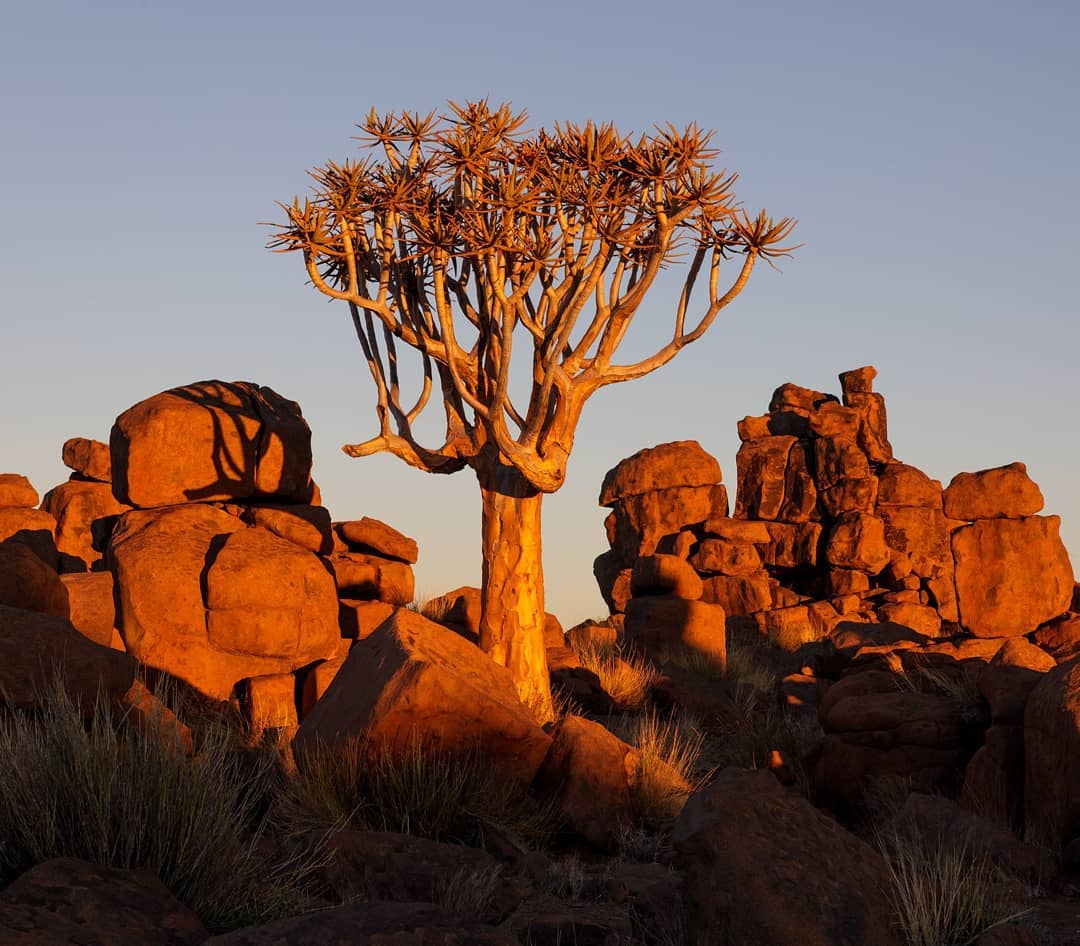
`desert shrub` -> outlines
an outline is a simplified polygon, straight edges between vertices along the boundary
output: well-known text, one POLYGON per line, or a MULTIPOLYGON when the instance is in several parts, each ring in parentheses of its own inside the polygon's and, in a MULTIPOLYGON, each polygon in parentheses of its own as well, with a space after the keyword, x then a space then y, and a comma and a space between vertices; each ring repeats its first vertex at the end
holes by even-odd
POLYGON ((496 768, 486 764, 480 752, 442 753, 416 739, 399 751, 379 750, 357 739, 334 748, 322 746, 306 750, 298 770, 286 779, 278 795, 273 818, 289 835, 348 826, 404 833, 435 840, 452 840, 467 843, 483 843, 486 832, 495 831, 527 845, 543 845, 553 829, 554 819, 548 807, 539 804, 521 784, 500 776, 496 768))
POLYGON ((102 699, 87 719, 58 682, 45 693, 38 712, 0 711, 0 817, 5 830, 0 841, 0 878, 9 879, 33 865, 55 857, 73 857, 110 867, 150 869, 212 928, 227 929, 301 911, 306 898, 305 882, 316 866, 302 859, 289 864, 270 865, 258 852, 262 826, 256 811, 271 775, 270 762, 238 757, 232 741, 211 731, 198 742, 196 755, 188 756, 175 742, 121 723, 102 699))
POLYGON ((805 794, 809 794, 810 780, 805 768, 805 759, 821 739, 820 727, 815 719, 787 714, 774 704, 755 704, 744 706, 737 725, 711 748, 710 758, 718 767, 735 766, 745 768, 763 768, 768 766, 771 753, 775 750, 780 752, 785 762, 791 767, 798 786, 805 794))
POLYGON ((597 675, 603 689, 622 710, 634 710, 642 708, 647 701, 656 672, 649 662, 637 654, 622 652, 621 648, 590 643, 579 648, 577 652, 583 666, 597 675))
POLYGON ((658 824, 677 815, 689 795, 702 781, 697 768, 702 754, 703 736, 693 721, 686 717, 671 716, 665 719, 653 710, 628 719, 620 728, 627 742, 639 749, 638 761, 632 786, 635 808, 645 824, 658 824))
POLYGON ((946 696, 953 702, 962 721, 970 723, 985 715, 984 701, 977 687, 978 664, 943 667, 917 662, 912 666, 895 675, 898 688, 917 692, 934 693, 946 696))
POLYGON ((992 861, 942 837, 887 829, 877 835, 878 846, 885 858, 891 883, 889 894, 909 946, 964 946, 973 942, 986 930, 1024 915, 1025 911, 1016 909, 1011 902, 1008 886, 992 861))
POLYGON ((472 919, 489 917, 496 900, 499 888, 503 880, 501 865, 495 865, 489 868, 475 868, 463 867, 441 879, 436 894, 437 902, 448 912, 455 915, 472 919))

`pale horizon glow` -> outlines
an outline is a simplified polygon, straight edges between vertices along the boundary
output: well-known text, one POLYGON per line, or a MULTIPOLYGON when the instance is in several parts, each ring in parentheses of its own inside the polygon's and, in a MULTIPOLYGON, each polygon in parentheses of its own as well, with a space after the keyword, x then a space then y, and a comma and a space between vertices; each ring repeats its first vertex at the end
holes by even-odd
MULTIPOLYGON (((564 489, 545 500, 544 548, 548 607, 568 625, 605 612, 591 573, 592 559, 607 548, 597 497, 603 473, 622 458, 656 443, 694 438, 718 458, 733 498, 738 418, 765 412, 772 390, 787 380, 839 395, 838 372, 874 363, 896 455, 947 484, 954 473, 1025 461, 1080 566, 1080 504, 1073 483, 1079 450, 1072 432, 1080 332, 1078 129, 1080 6, 1060 1, 1021 7, 982 3, 698 5, 547 3, 540 7, 486 3, 385 5, 329 0, 314 11, 283 2, 82 4, 66 1, 16 5, 5 17, 6 50, 1 65, 5 208, 0 261, 0 472, 26 473, 41 493, 66 478, 59 447, 70 436, 105 439, 116 414, 157 391, 203 379, 253 380, 299 402, 314 433, 315 476, 334 518, 377 517, 419 540, 418 593, 427 597, 479 580, 479 493, 469 470, 448 478, 421 474, 388 455, 352 461, 338 449, 376 432, 372 386, 344 307, 327 303, 306 283, 299 258, 268 253, 263 222, 279 218, 275 202, 305 193, 307 167, 355 154, 355 123, 369 110, 443 108, 447 99, 487 98, 528 110, 533 129, 562 119, 612 121, 625 130, 695 121, 715 131, 721 164, 741 174, 736 190, 748 209, 798 217, 800 250, 776 272, 762 266, 706 337, 648 378, 603 390, 586 407, 564 489)), ((637 318, 645 340, 670 333, 675 293, 660 285, 637 318)))

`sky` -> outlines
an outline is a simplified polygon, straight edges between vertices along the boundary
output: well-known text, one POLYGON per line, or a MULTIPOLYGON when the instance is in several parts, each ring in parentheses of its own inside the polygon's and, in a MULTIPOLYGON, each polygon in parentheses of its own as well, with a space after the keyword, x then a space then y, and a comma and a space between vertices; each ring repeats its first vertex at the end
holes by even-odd
MULTIPOLYGON (((656 374, 599 392, 586 407, 564 488, 544 500, 546 603, 567 625, 605 613, 590 567, 606 545, 597 495, 605 471, 643 446, 694 438, 717 457, 734 494, 737 419, 766 411, 772 390, 787 380, 837 394, 839 371, 875 364, 896 456, 947 483, 955 473, 1024 460, 1080 565, 1075 359, 1080 349, 1080 174, 1080 4, 1069 2, 683 2, 409 3, 81 2, 7 4, 0 59, 0 472, 26 473, 41 492, 66 478, 59 447, 71 435, 105 439, 117 414, 159 390, 208 378, 257 381, 300 403, 313 431, 315 475, 335 519, 375 516, 418 539, 417 591, 425 597, 480 580, 480 503, 473 475, 427 476, 388 456, 351 460, 338 448, 375 434, 374 392, 344 308, 324 301, 306 282, 299 256, 268 253, 266 222, 282 218, 275 203, 306 192, 308 168, 356 155, 355 125, 370 109, 427 111, 482 97, 528 110, 532 129, 563 120, 611 120, 626 131, 694 121, 715 131, 720 163, 740 174, 736 192, 748 209, 798 217, 800 249, 775 272, 763 266, 705 337, 656 374)), ((670 330, 675 289, 659 284, 638 313, 643 343, 670 330)))

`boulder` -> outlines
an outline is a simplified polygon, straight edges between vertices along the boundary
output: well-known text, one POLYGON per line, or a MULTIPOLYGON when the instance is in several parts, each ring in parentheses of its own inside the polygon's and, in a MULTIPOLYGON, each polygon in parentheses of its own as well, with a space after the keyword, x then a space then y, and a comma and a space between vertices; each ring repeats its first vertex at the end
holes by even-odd
POLYGON ((39 501, 38 493, 27 477, 20 474, 5 473, 0 475, 0 507, 25 508, 29 509, 37 506, 39 501))
POLYGON ((241 704, 245 712, 251 731, 256 737, 268 729, 281 730, 291 736, 298 728, 297 678, 291 673, 257 676, 243 683, 241 704))
POLYGON ((531 782, 552 742, 519 700, 512 675, 455 632, 404 608, 382 623, 373 634, 355 644, 330 686, 302 723, 292 744, 298 755, 318 744, 335 746, 359 737, 390 751, 405 751, 418 740, 447 753, 479 751, 485 760, 511 778, 531 782))
POLYGON ((1033 643, 1049 654, 1059 663, 1065 662, 1080 654, 1080 614, 1071 612, 1040 625, 1032 635, 1033 643))
POLYGON ((1025 774, 1024 806, 1027 837, 1043 842, 1056 852, 1080 835, 1080 658, 1076 658, 1047 672, 1029 694, 1024 716, 1025 774))
POLYGON ((347 543, 351 550, 369 553, 409 564, 415 564, 418 559, 418 546, 415 540, 407 536, 383 522, 374 518, 364 517, 363 519, 336 523, 336 529, 343 541, 347 543))
POLYGON ((888 439, 886 406, 883 396, 874 392, 860 392, 852 391, 844 395, 844 405, 859 410, 861 421, 856 441, 859 447, 874 464, 886 463, 893 459, 893 449, 888 439))
POLYGON ((308 503, 315 492, 311 477, 311 432, 296 403, 285 399, 271 389, 247 382, 205 381, 164 391, 131 407, 117 418, 110 435, 113 487, 117 500, 135 507, 166 506, 190 502, 255 500, 263 498, 278 502, 308 503))
POLYGON ((110 448, 109 444, 86 438, 78 437, 67 440, 62 446, 62 458, 64 465, 86 479, 106 483, 111 482, 112 477, 110 448))
POLYGON ((68 618, 70 614, 69 596, 57 572, 44 563, 29 547, 18 542, 0 543, 0 605, 49 614, 62 618, 68 618))
POLYGON ((876 609, 876 614, 882 622, 893 623, 910 627, 926 637, 938 637, 942 631, 942 623, 940 615, 934 608, 924 605, 909 603, 900 603, 890 602, 879 605, 876 609))
POLYGON ((664 489, 627 497, 617 503, 612 516, 609 543, 621 562, 628 566, 639 556, 653 554, 662 538, 679 532, 689 526, 695 526, 715 517, 728 516, 728 500, 726 488, 722 485, 706 486, 683 486, 664 489))
POLYGON ((47 565, 55 571, 59 569, 59 557, 54 536, 57 523, 54 517, 43 510, 25 508, 0 506, 0 543, 16 542, 25 545, 47 565))
POLYGON ((849 512, 857 512, 870 514, 874 512, 880 481, 874 476, 859 478, 841 478, 830 488, 819 494, 822 507, 828 516, 835 518, 849 512))
POLYGON ((661 660, 684 651, 705 655, 722 669, 726 663, 726 617, 724 608, 717 604, 696 600, 687 600, 672 596, 632 597, 627 607, 624 633, 627 644, 639 648, 648 656, 661 660))
POLYGON ((713 537, 731 542, 761 545, 770 543, 772 539, 769 527, 766 522, 741 519, 729 517, 713 517, 706 521, 704 527, 704 533, 706 537, 713 537))
POLYGON ((818 623, 812 620, 808 607, 804 605, 795 605, 786 607, 776 608, 764 613, 763 618, 765 635, 771 644, 785 651, 794 652, 804 644, 811 643, 823 637, 822 629, 818 623))
POLYGON ((146 665, 167 671, 214 699, 227 699, 238 681, 252 677, 291 671, 334 653, 339 639, 338 602, 333 578, 316 555, 260 527, 246 527, 242 520, 210 506, 196 504, 128 512, 119 519, 111 544, 110 561, 116 584, 117 622, 128 651, 146 665))
POLYGON ((971 633, 981 637, 1009 637, 1029 633, 1045 622, 1064 613, 1071 603, 1073 584, 1072 566, 1059 534, 1060 518, 1052 516, 1021 519, 983 519, 956 530, 952 535, 952 548, 956 563, 955 578, 961 624, 971 633))
POLYGON ((784 507, 786 476, 789 455, 797 440, 791 436, 772 436, 759 440, 742 443, 737 455, 737 491, 734 517, 742 519, 776 520, 784 507))
POLYGON ((921 578, 928 579, 942 578, 951 583, 953 572, 953 558, 948 527, 943 513, 939 508, 904 506, 884 506, 879 503, 876 508, 877 515, 884 523, 886 544, 892 552, 907 556, 913 572, 921 578))
POLYGON ((600 724, 571 714, 558 722, 552 732, 553 744, 537 775, 536 784, 541 796, 549 799, 562 823, 599 850, 615 850, 621 833, 632 824, 634 815, 630 788, 639 753, 600 724))
POLYGON ((353 640, 366 638, 384 621, 390 617, 396 610, 394 606, 380 601, 350 599, 342 598, 339 602, 339 627, 342 637, 353 640))
POLYGON ((784 501, 777 518, 787 522, 796 522, 801 523, 820 518, 818 507, 818 491, 813 478, 811 465, 812 461, 808 443, 800 439, 793 445, 788 454, 784 477, 784 501))
POLYGON ((817 565, 822 533, 822 526, 815 522, 792 523, 768 522, 766 526, 770 537, 770 543, 762 549, 762 559, 765 565, 788 568, 811 567, 817 565))
POLYGON ((807 414, 828 403, 838 403, 838 399, 833 395, 823 393, 788 382, 775 389, 770 400, 769 409, 770 413, 793 409, 807 414))
POLYGON ((241 518, 250 525, 259 526, 296 545, 323 556, 329 555, 334 549, 330 512, 321 506, 297 504, 289 505, 272 505, 262 504, 242 508, 241 518))
POLYGON ((972 520, 1002 518, 1026 518, 1040 512, 1044 505, 1044 499, 1037 485, 1031 480, 1023 463, 1017 462, 1005 466, 971 473, 958 473, 944 491, 944 510, 947 517, 957 520, 972 520))
POLYGON ((942 484, 916 468, 900 462, 892 462, 884 465, 879 472, 879 485, 876 503, 880 506, 903 506, 942 509, 942 484))
POLYGON ((702 448, 698 442, 690 440, 667 443, 642 450, 623 460, 605 475, 599 499, 599 506, 612 506, 625 498, 672 487, 705 487, 720 483, 722 477, 718 462, 702 448))
POLYGON ((700 541, 696 552, 690 557, 690 563, 696 571, 709 574, 744 575, 758 571, 761 567, 761 557, 756 547, 748 543, 709 537, 700 541))
POLYGON ((864 366, 859 368, 842 372, 838 375, 841 385, 842 393, 845 398, 853 393, 869 393, 873 391, 873 382, 877 375, 877 369, 873 366, 864 366))
POLYGON ((857 437, 861 419, 860 413, 855 409, 842 406, 838 403, 828 401, 812 411, 809 416, 809 426, 812 433, 818 437, 841 437, 854 441, 857 437))
POLYGON ((665 555, 655 554, 638 558, 634 563, 631 574, 630 589, 632 596, 669 595, 689 601, 700 599, 703 590, 702 581, 692 566, 675 555, 665 555))
POLYGON ((762 571, 742 576, 712 576, 703 580, 703 589, 701 601, 719 605, 730 616, 745 616, 770 609, 772 602, 772 596, 767 572, 762 571))
POLYGON ((136 663, 130 656, 92 642, 77 631, 69 621, 48 614, 7 607, 0 604, 0 692, 15 707, 33 708, 39 705, 58 669, 60 685, 88 714, 100 694, 119 704, 135 682, 136 663))
POLYGON ((0 940, 7 946, 164 946, 200 946, 209 935, 198 916, 177 900, 155 875, 147 870, 128 870, 95 865, 72 858, 54 858, 30 868, 0 893, 0 940))
POLYGON ((865 572, 873 576, 883 570, 890 560, 889 550, 885 541, 885 524, 881 518, 856 512, 846 513, 836 520, 828 539, 826 558, 831 565, 865 572))
POLYGON ((1010 829, 1021 829, 1023 824, 1024 762, 1024 732, 1022 724, 994 724, 987 730, 984 741, 965 768, 960 803, 963 808, 1010 829))
POLYGON ((819 491, 831 489, 844 479, 863 479, 871 476, 866 454, 861 450, 854 440, 842 437, 822 437, 814 440, 814 454, 815 482, 819 491))
POLYGON ((329 560, 339 595, 344 598, 377 600, 393 605, 404 606, 413 600, 415 593, 415 579, 412 567, 400 561, 354 552, 336 554, 329 560))
POLYGON ((900 946, 902 940, 895 926, 887 894, 890 884, 885 862, 877 852, 813 807, 804 797, 781 786, 770 772, 726 769, 711 785, 691 796, 678 819, 673 834, 677 864, 685 878, 685 899, 691 915, 692 934, 698 943, 752 943, 756 946, 900 946))
POLYGON ((131 508, 115 500, 109 483, 77 480, 70 480, 56 486, 45 495, 41 507, 56 519, 55 539, 63 572, 80 572, 100 567, 102 552, 118 516, 131 508))
POLYGON ((614 551, 610 550, 599 555, 594 561, 593 573, 601 594, 611 614, 623 612, 630 597, 630 585, 631 569, 624 567, 619 556, 614 551))

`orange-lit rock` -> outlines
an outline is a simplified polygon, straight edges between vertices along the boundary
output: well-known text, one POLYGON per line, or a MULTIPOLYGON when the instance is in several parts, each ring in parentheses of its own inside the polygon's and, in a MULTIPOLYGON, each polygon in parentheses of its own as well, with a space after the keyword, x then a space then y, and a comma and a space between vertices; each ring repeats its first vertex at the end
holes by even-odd
POLYGON ((621 832, 633 824, 634 816, 630 787, 638 752, 598 723, 570 714, 558 722, 552 732, 553 744, 538 773, 536 783, 541 795, 550 798, 561 820, 573 831, 599 850, 612 850, 617 847, 621 832))
POLYGON ((889 888, 887 868, 879 853, 818 810, 798 793, 784 788, 768 770, 751 771, 728 768, 707 787, 691 796, 678 819, 673 834, 677 865, 687 881, 684 896, 690 914, 692 943, 751 943, 760 946, 898 946, 902 940, 893 923, 893 912, 886 893, 889 888))
POLYGON ((310 431, 296 403, 283 398, 271 389, 246 382, 204 381, 162 392, 134 405, 118 417, 110 435, 113 487, 117 500, 136 507, 155 507, 190 502, 265 499, 281 502, 308 503, 312 496, 310 431))
POLYGON ((70 620, 76 630, 96 643, 110 647, 115 631, 114 581, 111 572, 105 571, 66 574, 60 577, 66 590, 70 608, 70 620))
POLYGON ((841 437, 853 441, 857 438, 861 417, 857 410, 832 402, 826 402, 809 414, 809 429, 816 437, 841 437))
POLYGON ((240 517, 250 524, 259 526, 298 546, 321 555, 328 555, 334 550, 334 544, 331 529, 331 519, 329 511, 320 506, 296 504, 292 505, 257 505, 244 508, 240 517))
POLYGON ((64 465, 86 479, 107 483, 111 481, 111 460, 109 444, 86 438, 78 437, 67 440, 62 446, 62 457, 64 465))
POLYGON ((753 544, 709 537, 700 542, 697 550, 691 558, 689 563, 699 572, 708 574, 745 575, 758 571, 761 567, 761 556, 753 544))
POLYGON ((0 475, 0 507, 25 508, 32 508, 37 506, 39 501, 38 493, 27 477, 20 474, 5 473, 0 475))
POLYGON ((630 597, 630 585, 631 569, 622 566, 620 558, 612 549, 596 557, 593 566, 593 573, 602 596, 611 613, 622 613, 630 597))
POLYGON ((940 509, 929 507, 895 506, 882 506, 879 501, 876 510, 877 516, 884 522, 886 543, 891 551, 906 555, 910 561, 913 572, 923 578, 946 576, 951 579, 953 568, 953 557, 949 542, 949 532, 944 515, 940 509))
POLYGON ((893 459, 893 450, 888 438, 886 406, 883 396, 874 392, 861 392, 851 391, 844 394, 844 405, 858 410, 861 416, 861 421, 856 441, 859 447, 872 463, 885 463, 893 459))
POLYGON ((16 542, 24 545, 36 554, 43 562, 54 570, 58 570, 59 558, 54 536, 57 521, 49 513, 35 509, 0 506, 0 543, 16 542))
POLYGON ((394 613, 395 606, 379 601, 341 598, 339 602, 339 626, 342 637, 355 640, 367 637, 384 621, 394 613))
POLYGON ((768 574, 762 571, 743 576, 713 576, 703 580, 703 591, 701 601, 720 605, 729 616, 744 616, 770 609, 772 600, 768 574))
POLYGON ((933 608, 928 606, 910 603, 885 603, 877 607, 876 612, 881 621, 894 623, 910 627, 926 637, 936 637, 941 634, 942 622, 939 613, 933 608))
POLYGON ((838 403, 838 399, 834 396, 788 382, 775 389, 770 400, 769 409, 770 413, 779 412, 786 410, 795 410, 808 413, 830 403, 838 403))
POLYGON ((360 736, 389 751, 406 750, 418 740, 446 753, 479 751, 488 764, 517 780, 532 781, 552 742, 518 699, 512 675, 455 632, 403 608, 368 637, 356 643, 325 694, 301 724, 293 743, 298 755, 317 744, 338 745, 360 736))
POLYGON ((689 487, 710 486, 720 483, 722 477, 718 462, 700 447, 699 442, 690 440, 667 443, 642 450, 623 460, 606 474, 600 491, 599 506, 611 506, 628 497, 674 487, 689 487))
POLYGON ((749 441, 742 444, 737 455, 737 479, 738 487, 735 506, 735 518, 774 520, 779 516, 784 504, 786 475, 789 455, 796 442, 796 437, 784 436, 771 436, 757 441, 749 441))
POLYGON ((70 614, 68 594, 57 572, 46 564, 26 546, 17 542, 0 543, 0 604, 10 607, 49 614, 61 618, 68 618, 70 614))
POLYGON ((333 654, 339 639, 337 595, 332 577, 317 556, 263 529, 245 526, 242 521, 208 505, 186 505, 153 510, 136 510, 122 515, 112 539, 109 559, 117 586, 118 624, 129 652, 148 666, 164 669, 212 697, 226 700, 239 679, 290 671, 333 654))
POLYGON ((415 593, 415 578, 411 567, 401 562, 364 554, 350 552, 333 556, 330 561, 339 594, 344 598, 375 599, 391 604, 402 606, 411 602, 415 593))
POLYGON ((102 561, 102 551, 117 517, 130 508, 116 501, 109 483, 75 480, 69 480, 51 489, 43 499, 41 508, 56 518, 55 542, 61 557, 61 571, 74 572, 94 569, 102 561))
POLYGON ((1032 635, 1032 642, 1052 656, 1058 663, 1062 663, 1080 654, 1080 614, 1071 612, 1040 625, 1032 635))
POLYGON ((784 477, 784 501, 777 518, 786 522, 801 523, 820 518, 818 507, 818 492, 811 470, 811 455, 806 441, 797 441, 791 448, 788 454, 784 477))
POLYGON ((878 477, 871 476, 862 478, 841 478, 830 488, 820 493, 819 498, 824 511, 831 517, 837 517, 847 512, 873 513, 878 492, 878 477))
POLYGON ((630 589, 632 596, 669 595, 689 601, 700 599, 703 590, 702 581, 691 565, 676 556, 655 554, 638 558, 633 565, 631 576, 630 589))
POLYGON ((699 653, 709 658, 720 668, 726 664, 726 615, 721 605, 695 600, 691 601, 671 596, 632 597, 627 607, 624 632, 627 643, 658 659, 684 651, 699 653))
POLYGON ((770 543, 762 549, 762 561, 767 565, 791 568, 817 565, 819 548, 821 543, 822 527, 817 522, 794 523, 776 523, 770 522, 766 524, 770 539, 770 543))
POLYGON ((1060 519, 1054 516, 1020 519, 981 519, 952 533, 952 548, 956 565, 955 577, 961 623, 969 632, 982 637, 1008 637, 1029 633, 1045 622, 1064 613, 1071 603, 1073 584, 1072 567, 1059 534, 1060 519))
POLYGON ((704 532, 707 537, 713 537, 732 542, 760 545, 768 544, 773 540, 768 523, 760 521, 747 520, 728 517, 714 517, 705 521, 704 532))
POLYGON ((719 484, 711 486, 674 487, 627 497, 616 504, 612 521, 611 545, 620 560, 628 566, 636 557, 654 553, 660 540, 687 527, 702 523, 712 518, 726 516, 728 512, 728 500, 726 488, 719 484))
POLYGON ((416 541, 377 519, 366 517, 362 519, 338 523, 336 527, 339 534, 353 551, 365 552, 397 560, 409 564, 416 564, 419 552, 416 541))
POLYGON ((898 462, 885 464, 879 472, 879 484, 877 502, 878 506, 903 506, 942 509, 942 488, 941 484, 913 466, 898 462))
POLYGON ((75 630, 69 621, 51 615, 0 605, 0 690, 14 707, 37 707, 46 696, 56 668, 63 668, 59 683, 88 716, 100 692, 107 700, 118 701, 130 690, 135 679, 136 663, 131 657, 94 643, 75 630))
POLYGON ((815 481, 819 490, 824 491, 832 488, 845 479, 866 479, 871 475, 866 455, 853 440, 842 437, 822 437, 814 440, 814 453, 815 481))
POLYGON ((829 535, 826 551, 826 559, 833 566, 863 571, 871 575, 877 574, 889 563, 890 555, 885 540, 885 524, 881 518, 860 513, 847 513, 836 520, 829 535))
POLYGON ((1044 501, 1040 488, 1031 480, 1023 463, 1016 462, 1006 466, 970 473, 959 473, 952 480, 944 492, 944 509, 947 517, 958 520, 971 520, 1001 518, 1022 518, 1034 515, 1043 509, 1044 501))
POLYGON ((281 730, 291 735, 296 731, 298 725, 297 684, 296 677, 290 673, 257 676, 246 681, 243 703, 252 733, 257 735, 268 729, 281 730))

